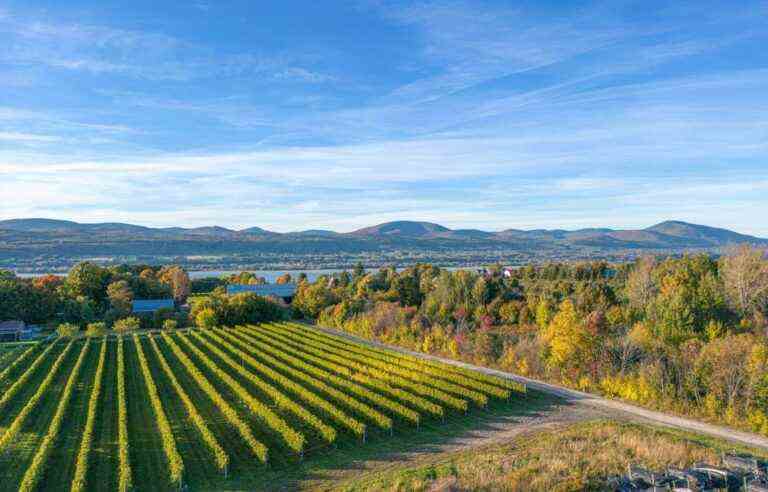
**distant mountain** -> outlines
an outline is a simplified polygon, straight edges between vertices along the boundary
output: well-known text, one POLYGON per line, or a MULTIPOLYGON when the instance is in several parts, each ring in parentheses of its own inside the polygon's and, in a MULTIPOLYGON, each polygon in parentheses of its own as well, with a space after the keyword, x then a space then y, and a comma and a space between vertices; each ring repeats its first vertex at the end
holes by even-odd
POLYGON ((402 221, 393 221, 357 230, 350 234, 358 236, 394 236, 421 237, 434 236, 443 233, 447 233, 451 230, 436 223, 424 222, 402 221))
POLYGON ((428 261, 449 261, 478 264, 515 258, 558 259, 581 258, 621 258, 645 252, 679 253, 689 250, 715 251, 732 244, 747 243, 768 247, 768 240, 723 229, 677 221, 666 221, 644 229, 628 230, 601 228, 588 228, 576 230, 524 230, 510 229, 494 232, 471 229, 452 230, 436 223, 408 221, 389 222, 345 233, 317 229, 280 234, 254 226, 238 231, 218 226, 155 228, 119 223, 82 224, 70 221, 35 218, 0 221, 0 267, 25 263, 43 270, 51 261, 59 265, 75 258, 129 258, 151 261, 155 258, 212 257, 264 262, 287 257, 293 265, 312 265, 333 258, 389 258, 393 261, 428 261))
POLYGON ((679 238, 690 241, 699 241, 715 245, 721 245, 731 243, 753 242, 758 239, 752 236, 745 235, 724 229, 692 224, 680 221, 666 221, 645 229, 646 231, 653 232, 679 238))

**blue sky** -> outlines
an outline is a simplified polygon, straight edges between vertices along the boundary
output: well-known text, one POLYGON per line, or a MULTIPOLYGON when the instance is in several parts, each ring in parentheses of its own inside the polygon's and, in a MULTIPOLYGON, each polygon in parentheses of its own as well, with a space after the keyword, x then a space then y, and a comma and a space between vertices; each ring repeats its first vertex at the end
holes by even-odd
POLYGON ((201 1, 0 1, 0 218, 49 217, 85 221, 120 221, 159 226, 215 224, 232 227, 259 226, 279 231, 326 228, 343 231, 394 219, 429 220, 451 227, 512 228, 644 227, 668 218, 703 223, 768 236, 768 1, 573 2, 563 1, 498 2, 282 1, 201 1))

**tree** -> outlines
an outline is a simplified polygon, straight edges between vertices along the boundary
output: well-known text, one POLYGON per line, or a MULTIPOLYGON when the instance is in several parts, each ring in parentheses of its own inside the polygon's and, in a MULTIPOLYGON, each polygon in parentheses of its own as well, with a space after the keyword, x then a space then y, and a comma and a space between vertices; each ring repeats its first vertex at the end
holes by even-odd
POLYGON ((215 328, 218 324, 217 317, 215 311, 211 308, 203 308, 196 314, 195 319, 195 323, 197 327, 204 329, 208 329, 215 328))
POLYGON ((643 312, 656 294, 658 290, 653 276, 653 272, 656 265, 656 260, 651 257, 643 257, 638 260, 627 278, 626 287, 626 291, 630 306, 639 311, 643 312))
POLYGON ((697 362, 697 371, 703 375, 709 394, 713 395, 721 402, 727 403, 727 409, 734 409, 740 396, 744 395, 750 378, 750 357, 756 342, 754 337, 749 334, 740 334, 716 339, 707 344, 701 352, 697 362))
POLYGON ((68 274, 65 284, 74 297, 83 296, 92 299, 98 303, 102 302, 106 296, 105 290, 110 276, 107 270, 89 262, 82 262, 73 267, 68 274))
POLYGON ((290 274, 289 273, 285 273, 276 278, 276 284, 288 284, 292 282, 292 278, 290 274))
POLYGON ((119 333, 124 333, 137 330, 140 328, 140 320, 135 317, 127 317, 116 321, 113 326, 113 330, 119 333))
POLYGON ((722 260, 720 274, 724 284, 729 303, 737 312, 744 316, 765 311, 768 304, 768 260, 766 260, 762 251, 744 245, 730 251, 722 260))
POLYGON ((188 273, 184 269, 176 265, 165 267, 159 271, 158 277, 161 282, 169 286, 172 295, 175 300, 180 303, 185 302, 191 291, 191 283, 188 273))
POLYGON ((79 326, 75 324, 69 323, 63 323, 58 325, 57 330, 58 335, 62 337, 72 337, 76 336, 79 332, 79 326))
POLYGON ((548 360, 551 365, 566 369, 576 369, 584 366, 590 358, 592 345, 592 338, 579 317, 573 304, 570 300, 566 300, 561 303, 558 313, 553 318, 544 332, 544 338, 548 344, 548 360))
POLYGON ((296 295, 293 301, 293 307, 302 314, 309 318, 317 318, 322 310, 338 301, 331 290, 327 288, 325 283, 321 282, 313 284, 303 283, 299 285, 296 295))
POLYGON ((103 336, 106 332, 106 323, 102 322, 94 322, 87 325, 85 334, 89 337, 94 337, 103 336))
POLYGON ((126 280, 121 280, 109 284, 107 288, 107 296, 112 307, 123 315, 129 314, 132 310, 132 304, 134 296, 129 284, 126 280))

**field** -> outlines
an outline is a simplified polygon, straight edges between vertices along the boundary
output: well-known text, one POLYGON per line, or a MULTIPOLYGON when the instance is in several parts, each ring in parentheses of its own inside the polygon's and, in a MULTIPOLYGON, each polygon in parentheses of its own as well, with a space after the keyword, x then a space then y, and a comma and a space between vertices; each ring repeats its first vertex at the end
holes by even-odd
POLYGON ((699 462, 718 464, 723 452, 743 452, 764 459, 768 456, 765 452, 686 432, 638 423, 599 419, 524 431, 519 435, 503 441, 471 448, 426 455, 417 460, 384 469, 359 474, 353 478, 335 482, 332 489, 344 491, 414 491, 483 490, 528 491, 532 490, 563 491, 605 490, 606 482, 612 477, 625 474, 628 464, 634 464, 658 471, 671 467, 684 468, 699 462))
POLYGON ((470 429, 497 415, 519 414, 547 403, 527 395, 524 388, 512 382, 470 371, 364 346, 297 324, 283 323, 225 329, 140 334, 131 336, 56 341, 17 348, 5 357, 0 352, 0 490, 82 490, 96 487, 109 490, 175 490, 185 486, 193 490, 297 488, 330 470, 361 457, 374 457, 394 449, 438 443, 458 431, 470 429))

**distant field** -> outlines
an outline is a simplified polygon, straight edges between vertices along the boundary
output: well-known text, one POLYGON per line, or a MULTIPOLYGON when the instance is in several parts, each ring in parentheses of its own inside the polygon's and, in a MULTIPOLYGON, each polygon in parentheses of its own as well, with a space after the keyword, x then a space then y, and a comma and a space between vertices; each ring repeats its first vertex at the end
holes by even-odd
POLYGON ((416 446, 437 445, 457 432, 474 428, 493 416, 524 413, 549 404, 512 382, 475 372, 360 345, 295 323, 280 323, 234 329, 146 334, 118 339, 63 340, 16 349, 6 357, 0 350, 0 490, 67 490, 97 487, 101 489, 172 490, 184 485, 193 490, 250 490, 289 486, 295 489, 312 482, 326 470, 340 468, 356 459, 416 446))

